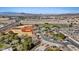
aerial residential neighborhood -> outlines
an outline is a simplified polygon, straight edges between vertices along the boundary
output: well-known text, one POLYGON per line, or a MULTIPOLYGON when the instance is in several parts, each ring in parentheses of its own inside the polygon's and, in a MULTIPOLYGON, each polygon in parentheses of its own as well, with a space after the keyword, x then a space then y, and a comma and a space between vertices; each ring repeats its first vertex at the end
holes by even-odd
POLYGON ((20 13, 22 12, 16 13, 6 12, 2 13, 4 12, 0 12, 0 51, 79 51, 79 13, 74 13, 54 14, 56 13, 52 14, 54 13, 50 14, 44 14, 40 13, 42 14, 38 13, 39 14, 33 13, 20 13))

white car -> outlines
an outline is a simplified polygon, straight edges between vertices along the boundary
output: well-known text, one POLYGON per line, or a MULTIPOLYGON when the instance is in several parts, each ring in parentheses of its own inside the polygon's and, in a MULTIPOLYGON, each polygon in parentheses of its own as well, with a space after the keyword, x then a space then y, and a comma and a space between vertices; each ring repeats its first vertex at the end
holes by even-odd
POLYGON ((4 25, 0 24, 0 28, 4 27, 4 25))

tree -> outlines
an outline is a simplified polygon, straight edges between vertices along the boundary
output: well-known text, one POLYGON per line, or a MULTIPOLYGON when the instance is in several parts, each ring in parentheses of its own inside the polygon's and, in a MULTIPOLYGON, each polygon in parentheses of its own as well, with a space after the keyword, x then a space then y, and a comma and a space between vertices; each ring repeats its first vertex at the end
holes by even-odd
POLYGON ((24 37, 24 39, 23 46, 24 50, 30 50, 31 49, 32 39, 31 37, 24 37))
POLYGON ((73 23, 71 23, 70 22, 69 27, 72 27, 73 25, 73 23))
POLYGON ((3 46, 0 42, 0 48, 3 48, 3 46))
POLYGON ((12 31, 7 32, 10 34, 14 34, 14 32, 12 31))

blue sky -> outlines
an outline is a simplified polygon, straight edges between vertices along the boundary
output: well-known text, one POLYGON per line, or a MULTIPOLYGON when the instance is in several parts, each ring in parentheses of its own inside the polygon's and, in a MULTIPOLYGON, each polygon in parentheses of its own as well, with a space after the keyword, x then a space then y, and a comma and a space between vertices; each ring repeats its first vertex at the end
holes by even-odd
POLYGON ((28 13, 41 14, 58 14, 71 13, 79 13, 79 7, 0 7, 0 12, 15 12, 24 13, 28 13))

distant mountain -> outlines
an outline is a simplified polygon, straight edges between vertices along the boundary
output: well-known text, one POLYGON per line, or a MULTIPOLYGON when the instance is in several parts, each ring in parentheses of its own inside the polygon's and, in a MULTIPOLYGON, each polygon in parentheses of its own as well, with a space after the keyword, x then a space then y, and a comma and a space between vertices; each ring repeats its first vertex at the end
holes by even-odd
POLYGON ((0 12, 0 15, 3 16, 17 16, 18 15, 19 17, 20 13, 10 12, 0 12))
POLYGON ((74 13, 62 14, 36 14, 26 13, 22 13, 10 12, 0 12, 0 16, 49 16, 62 15, 62 16, 69 15, 79 15, 79 13, 74 13))

